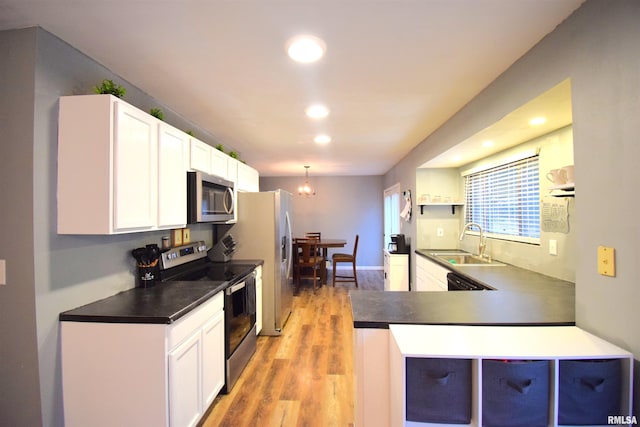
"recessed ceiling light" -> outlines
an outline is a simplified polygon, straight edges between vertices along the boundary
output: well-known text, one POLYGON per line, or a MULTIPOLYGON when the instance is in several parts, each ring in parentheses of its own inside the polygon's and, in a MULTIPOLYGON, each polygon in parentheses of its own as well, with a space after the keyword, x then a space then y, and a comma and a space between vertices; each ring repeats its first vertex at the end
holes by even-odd
POLYGON ((327 143, 331 142, 331 137, 327 135, 321 134, 323 135, 318 135, 314 138, 314 142, 320 144, 329 144, 327 143))
POLYGON ((534 126, 543 124, 548 120, 544 117, 534 117, 536 118, 532 118, 529 122, 530 125, 534 126))
POLYGON ((458 162, 462 160, 462 157, 459 155, 455 155, 452 159, 453 161, 458 162))
POLYGON ((329 109, 325 106, 320 104, 316 104, 309 106, 305 111, 306 115, 311 118, 318 119, 327 117, 329 113, 329 109))
POLYGON ((482 142, 482 146, 487 148, 495 145, 495 142, 491 140, 486 140, 482 142))
POLYGON ((294 37, 287 42, 286 47, 288 55, 295 61, 305 63, 310 63, 319 60, 324 54, 326 50, 326 45, 323 40, 317 37, 309 35, 300 35, 294 37))

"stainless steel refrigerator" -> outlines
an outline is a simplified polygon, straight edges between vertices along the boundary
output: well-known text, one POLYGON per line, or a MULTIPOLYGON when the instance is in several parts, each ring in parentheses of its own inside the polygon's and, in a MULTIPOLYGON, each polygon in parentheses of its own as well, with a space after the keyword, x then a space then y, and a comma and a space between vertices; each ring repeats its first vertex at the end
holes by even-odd
POLYGON ((263 271, 262 326, 261 335, 280 335, 292 310, 293 290, 291 218, 292 195, 283 189, 268 192, 238 193, 237 200, 238 217, 236 224, 230 231, 237 243, 234 259, 264 259, 263 271))

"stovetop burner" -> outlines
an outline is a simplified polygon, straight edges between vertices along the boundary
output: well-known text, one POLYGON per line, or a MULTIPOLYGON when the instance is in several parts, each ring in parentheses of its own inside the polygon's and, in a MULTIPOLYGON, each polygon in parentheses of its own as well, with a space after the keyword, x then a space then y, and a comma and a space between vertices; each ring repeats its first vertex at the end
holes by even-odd
POLYGON ((230 281, 241 278, 249 274, 255 269, 255 265, 251 264, 240 264, 231 262, 225 263, 216 263, 203 260, 203 262, 196 262, 192 265, 187 265, 188 268, 184 268, 174 274, 168 276, 165 280, 180 281, 230 281))
POLYGON ((209 260, 207 256, 206 245, 201 241, 190 244, 174 248, 162 254, 161 270, 160 275, 161 281, 229 281, 241 279, 252 272, 255 268, 255 264, 245 264, 231 261, 229 262, 213 262, 209 260))

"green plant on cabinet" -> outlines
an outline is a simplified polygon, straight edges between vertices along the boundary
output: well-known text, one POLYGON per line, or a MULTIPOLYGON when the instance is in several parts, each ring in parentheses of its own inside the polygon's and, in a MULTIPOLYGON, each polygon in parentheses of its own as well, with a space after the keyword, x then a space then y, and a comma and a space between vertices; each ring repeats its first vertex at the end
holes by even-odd
POLYGON ((116 84, 110 79, 105 79, 99 84, 94 87, 94 92, 97 94, 110 94, 120 98, 124 97, 126 90, 123 86, 116 84))

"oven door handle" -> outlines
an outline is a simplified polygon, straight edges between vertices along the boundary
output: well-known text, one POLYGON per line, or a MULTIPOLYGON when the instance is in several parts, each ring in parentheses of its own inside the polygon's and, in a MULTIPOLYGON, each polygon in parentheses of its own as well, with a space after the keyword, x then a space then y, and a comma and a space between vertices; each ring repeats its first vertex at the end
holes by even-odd
POLYGON ((240 283, 227 288, 226 293, 228 295, 230 295, 243 288, 247 285, 246 284, 244 281, 240 283))

